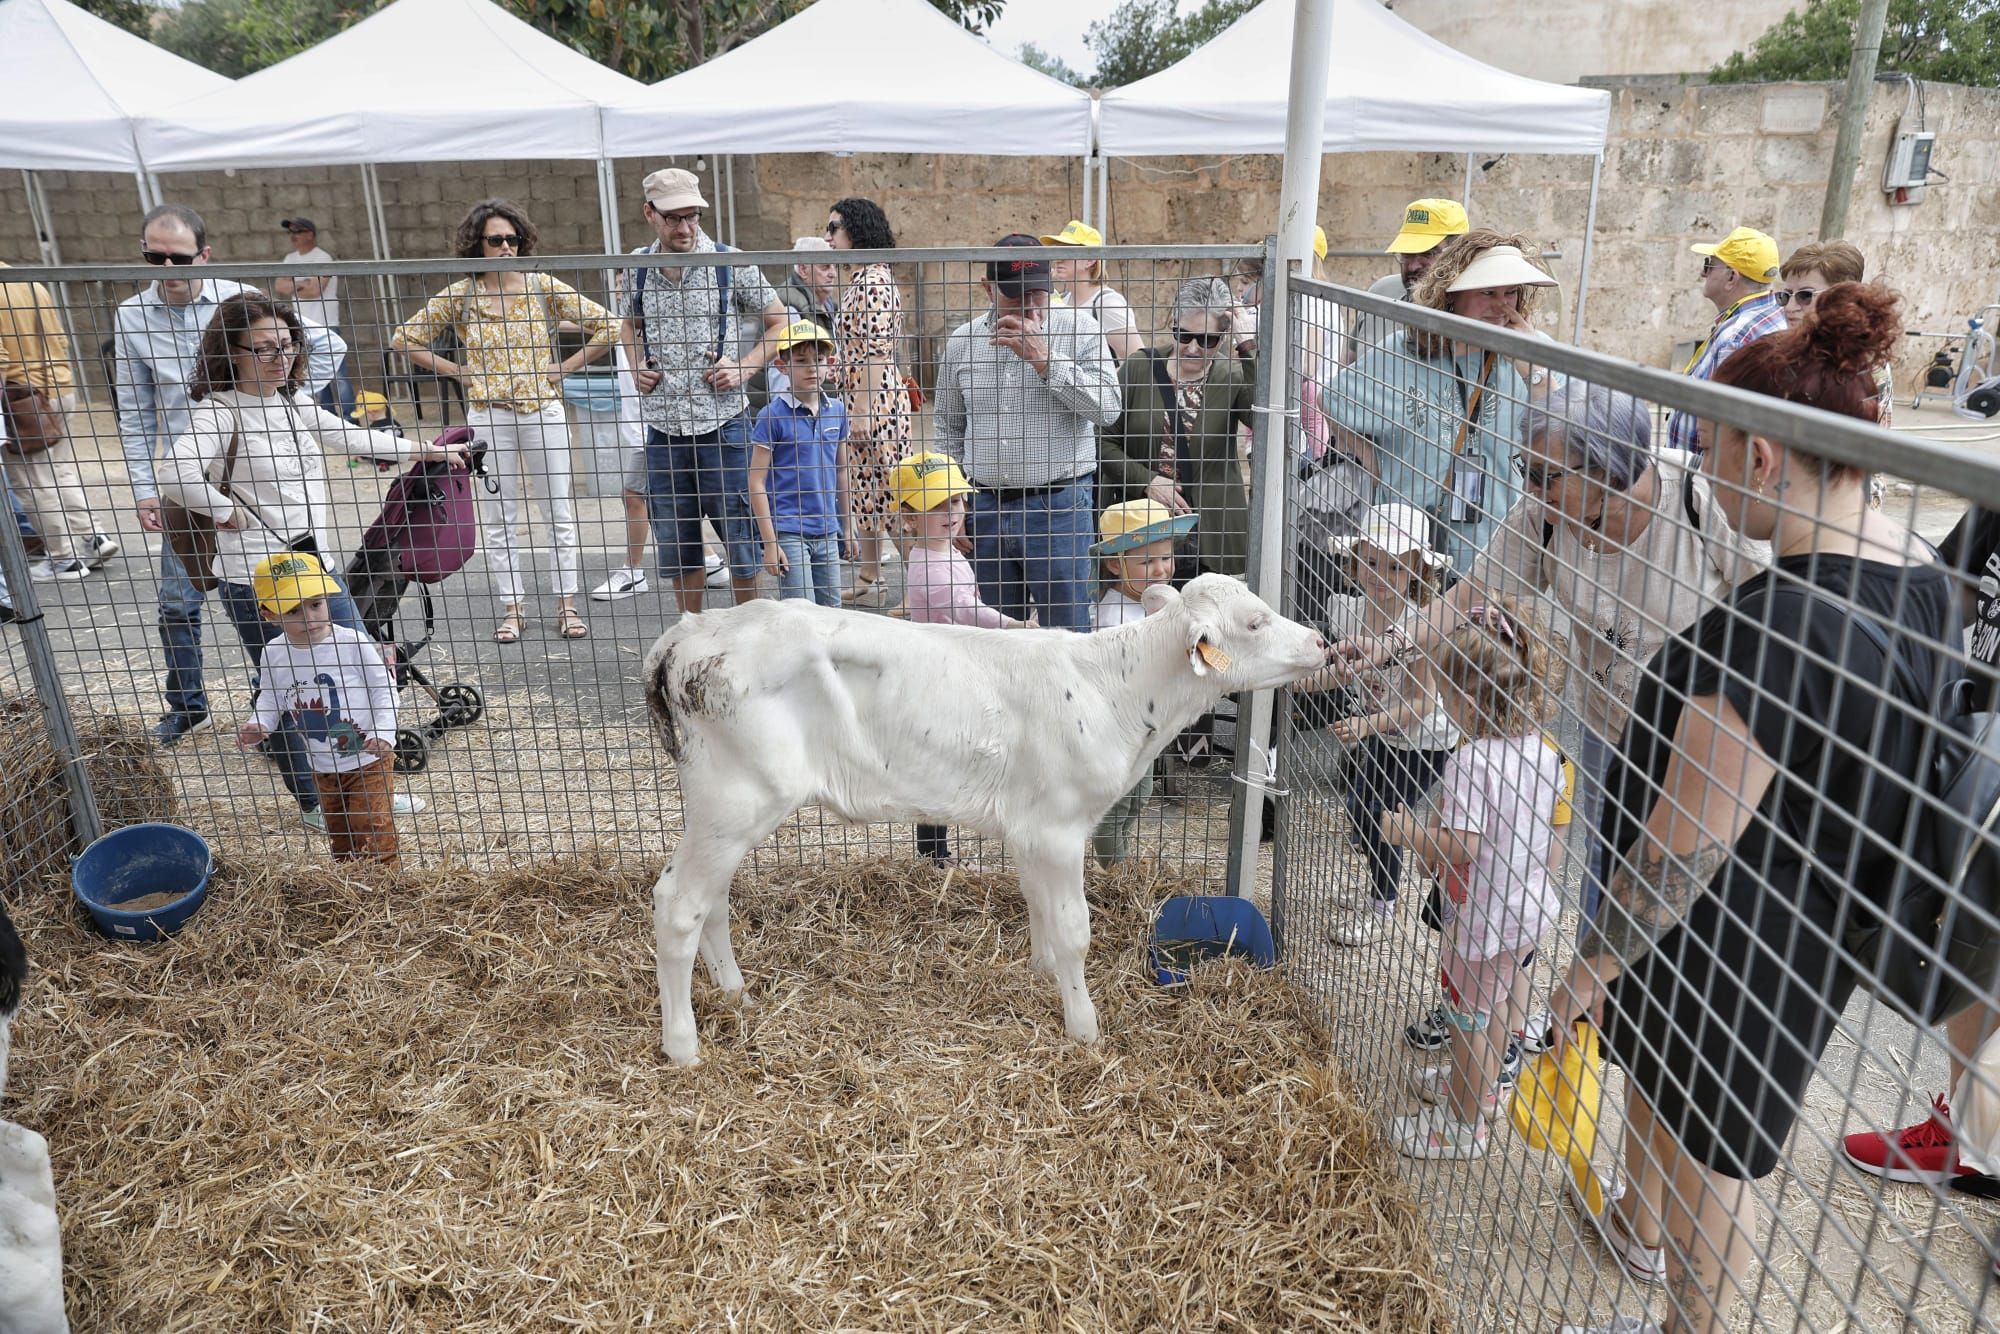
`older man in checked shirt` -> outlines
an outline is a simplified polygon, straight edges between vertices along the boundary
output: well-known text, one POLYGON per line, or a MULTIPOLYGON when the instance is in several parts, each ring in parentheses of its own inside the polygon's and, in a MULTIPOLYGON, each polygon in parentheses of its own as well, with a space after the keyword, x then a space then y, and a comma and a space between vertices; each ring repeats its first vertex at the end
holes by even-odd
POLYGON ((1016 233, 997 244, 1037 251, 1037 255, 988 263, 985 284, 993 308, 956 329, 947 341, 935 390, 936 447, 957 459, 975 488, 966 523, 982 601, 1019 621, 1036 612, 1043 627, 1088 632, 1091 625, 1091 545, 1095 537, 1094 478, 1098 455, 1098 429, 1115 422, 1121 409, 1116 367, 1095 319, 1081 310, 1051 305, 1052 275, 1036 237, 1016 233))

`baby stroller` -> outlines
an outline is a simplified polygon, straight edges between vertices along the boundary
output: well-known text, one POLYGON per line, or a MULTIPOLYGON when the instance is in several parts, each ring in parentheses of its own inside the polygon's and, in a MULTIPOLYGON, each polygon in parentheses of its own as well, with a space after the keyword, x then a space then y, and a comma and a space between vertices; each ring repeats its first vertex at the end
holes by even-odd
POLYGON ((491 491, 498 488, 484 470, 485 442, 474 442, 469 428, 457 427, 438 436, 435 444, 470 443, 470 473, 443 461, 421 461, 406 471, 389 488, 381 510, 346 569, 347 583, 366 631, 379 642, 397 644, 396 681, 399 691, 416 685, 438 709, 421 727, 398 728, 393 761, 397 773, 415 773, 427 767, 431 744, 453 729, 471 725, 484 714, 484 698, 477 686, 463 681, 437 686, 414 660, 435 638, 435 614, 430 585, 443 581, 467 564, 478 543, 472 477, 480 477, 491 491), (401 600, 413 582, 418 588, 422 611, 422 634, 414 639, 398 640, 394 626, 401 600))

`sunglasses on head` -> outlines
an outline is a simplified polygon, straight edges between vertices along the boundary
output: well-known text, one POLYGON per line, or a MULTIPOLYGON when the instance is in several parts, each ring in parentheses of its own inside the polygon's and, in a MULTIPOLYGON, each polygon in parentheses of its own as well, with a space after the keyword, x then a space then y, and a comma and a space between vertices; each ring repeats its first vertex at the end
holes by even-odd
POLYGON ((157 266, 172 264, 178 266, 191 265, 196 262, 199 252, 185 254, 177 252, 148 249, 142 249, 141 256, 146 263, 157 266))
POLYGON ((1818 289, 1807 288, 1778 290, 1773 293, 1776 303, 1782 307, 1791 303, 1795 300, 1802 306, 1809 306, 1818 293, 1818 289))
POLYGON ((1182 346, 1198 344, 1203 350, 1214 350, 1219 346, 1224 336, 1222 333, 1211 333, 1201 334, 1177 328, 1172 331, 1175 341, 1182 346))
POLYGON ((509 233, 482 236, 483 243, 488 247, 497 248, 505 246, 519 249, 523 242, 523 238, 516 234, 509 233))

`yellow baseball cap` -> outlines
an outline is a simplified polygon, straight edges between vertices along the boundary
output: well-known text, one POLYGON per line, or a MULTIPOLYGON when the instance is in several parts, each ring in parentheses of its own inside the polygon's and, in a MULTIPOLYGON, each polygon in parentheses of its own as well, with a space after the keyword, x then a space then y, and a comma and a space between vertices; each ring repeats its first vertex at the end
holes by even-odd
POLYGON ((1039 236, 1040 244, 1047 246, 1076 246, 1099 247, 1104 246, 1104 238, 1099 230, 1077 220, 1070 220, 1059 234, 1039 236))
POLYGON ((1313 234, 1313 247, 1316 258, 1322 261, 1326 259, 1328 251, 1328 245, 1326 233, 1322 226, 1316 225, 1313 234))
POLYGON ((1465 234, 1470 228, 1465 208, 1455 200, 1437 198, 1413 200, 1405 210, 1402 228, 1384 251, 1391 254, 1420 254, 1429 252, 1448 238, 1465 234))
POLYGON ((1753 283, 1770 283, 1780 276, 1780 251, 1774 239, 1761 231, 1747 227, 1737 227, 1719 244, 1697 244, 1690 246, 1693 253, 1719 260, 1753 283))
POLYGON ((927 452, 903 458, 896 466, 890 478, 891 492, 897 506, 919 512, 930 512, 953 497, 969 494, 973 488, 955 460, 942 453, 927 452))
POLYGON ((776 352, 783 353, 800 344, 820 344, 831 350, 834 345, 833 337, 822 327, 813 321, 801 319, 790 323, 779 332, 775 348, 776 352))
POLYGON ((272 555, 259 563, 253 572, 253 593, 261 608, 272 615, 282 615, 292 610, 305 600, 342 592, 341 586, 327 573, 317 556, 307 552, 286 551, 272 555))
POLYGON ((1161 503, 1150 498, 1142 498, 1107 507, 1101 514, 1099 528, 1101 541, 1091 548, 1091 554, 1099 557, 1117 555, 1158 541, 1179 538, 1194 530, 1197 524, 1197 515, 1193 513, 1175 516, 1161 503))

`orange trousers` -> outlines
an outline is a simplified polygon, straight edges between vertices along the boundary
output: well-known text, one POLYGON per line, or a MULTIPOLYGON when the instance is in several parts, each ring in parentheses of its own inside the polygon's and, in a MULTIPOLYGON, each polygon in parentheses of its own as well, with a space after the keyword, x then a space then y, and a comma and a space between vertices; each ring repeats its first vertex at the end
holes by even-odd
POLYGON ((392 760, 376 759, 358 770, 342 773, 314 772, 314 783, 325 819, 335 861, 372 861, 396 870, 400 864, 398 838, 393 817, 394 776, 392 760))

